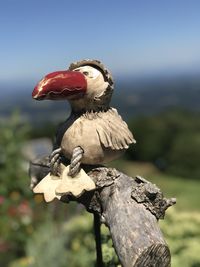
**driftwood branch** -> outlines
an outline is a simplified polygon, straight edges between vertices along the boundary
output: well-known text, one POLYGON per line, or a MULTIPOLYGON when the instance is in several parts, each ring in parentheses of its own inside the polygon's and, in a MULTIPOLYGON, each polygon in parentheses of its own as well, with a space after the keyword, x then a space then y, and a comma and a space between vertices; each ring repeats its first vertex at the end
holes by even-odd
MULTIPOLYGON (((100 167, 82 166, 90 177, 92 178, 96 185, 96 190, 84 193, 81 197, 77 198, 71 195, 61 197, 62 202, 76 201, 82 203, 88 211, 94 213, 99 216, 101 222, 106 224, 109 228, 110 232, 116 252, 123 267, 169 267, 171 260, 170 252, 161 232, 158 223, 158 219, 164 218, 165 212, 167 208, 175 203, 175 199, 165 199, 160 189, 145 179, 140 177, 132 178, 112 168, 100 167)), ((31 164, 31 176, 37 177, 36 173, 47 172, 47 167, 44 172, 44 164, 39 165, 31 164)))

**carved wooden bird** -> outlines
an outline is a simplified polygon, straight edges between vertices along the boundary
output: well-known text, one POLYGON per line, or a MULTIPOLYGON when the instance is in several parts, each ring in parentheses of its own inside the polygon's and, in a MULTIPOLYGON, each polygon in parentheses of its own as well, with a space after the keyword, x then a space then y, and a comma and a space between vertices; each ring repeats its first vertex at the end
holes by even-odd
POLYGON ((52 152, 51 161, 52 171, 56 165, 56 162, 61 155, 70 160, 71 160, 70 169, 71 176, 74 176, 79 170, 81 163, 95 165, 108 162, 118 158, 128 148, 131 143, 135 143, 135 140, 127 125, 118 113, 116 109, 110 107, 110 102, 113 90, 113 80, 110 73, 99 60, 82 60, 71 64, 68 70, 54 72, 47 75, 41 80, 33 90, 32 97, 37 100, 42 100, 46 99, 55 100, 60 100, 67 99, 71 106, 71 114, 67 120, 58 128, 56 142, 56 149, 52 152))

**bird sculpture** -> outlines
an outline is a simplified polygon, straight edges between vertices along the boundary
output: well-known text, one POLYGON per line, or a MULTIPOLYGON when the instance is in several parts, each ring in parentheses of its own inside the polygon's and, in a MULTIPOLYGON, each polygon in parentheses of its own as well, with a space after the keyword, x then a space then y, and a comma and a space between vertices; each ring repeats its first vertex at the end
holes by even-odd
POLYGON ((71 113, 69 117, 57 130, 56 141, 53 152, 50 157, 50 165, 52 174, 59 176, 60 170, 60 160, 63 158, 70 160, 69 173, 70 177, 75 177, 79 173, 81 164, 97 165, 106 163, 120 157, 131 144, 136 142, 131 132, 126 124, 118 113, 116 109, 110 107, 110 103, 114 87, 113 79, 110 73, 99 60, 83 60, 71 64, 68 70, 54 72, 47 75, 37 84, 32 93, 33 99, 38 100, 68 100, 71 106, 71 113))

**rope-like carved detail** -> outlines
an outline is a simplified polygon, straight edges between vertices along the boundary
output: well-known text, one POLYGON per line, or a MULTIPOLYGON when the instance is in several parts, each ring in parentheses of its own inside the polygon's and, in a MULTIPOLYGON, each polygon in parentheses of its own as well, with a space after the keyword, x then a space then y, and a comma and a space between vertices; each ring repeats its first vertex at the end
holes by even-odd
POLYGON ((70 166, 69 175, 73 177, 77 175, 76 174, 80 171, 81 160, 84 152, 82 148, 79 146, 75 148, 74 148, 71 160, 70 166))

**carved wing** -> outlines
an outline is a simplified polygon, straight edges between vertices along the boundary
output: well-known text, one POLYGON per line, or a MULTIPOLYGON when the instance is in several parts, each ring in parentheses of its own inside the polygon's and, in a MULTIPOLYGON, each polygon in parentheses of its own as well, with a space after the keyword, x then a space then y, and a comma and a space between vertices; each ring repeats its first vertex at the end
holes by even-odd
POLYGON ((114 150, 128 149, 129 145, 136 142, 132 134, 128 128, 127 124, 123 121, 121 117, 118 113, 116 109, 111 108, 111 109, 106 112, 103 113, 103 112, 99 114, 99 118, 97 119, 97 123, 96 128, 100 141, 105 148, 109 147, 114 150))

